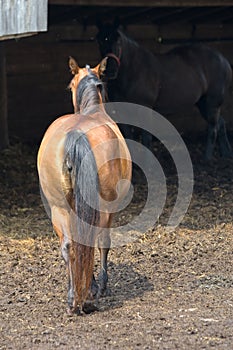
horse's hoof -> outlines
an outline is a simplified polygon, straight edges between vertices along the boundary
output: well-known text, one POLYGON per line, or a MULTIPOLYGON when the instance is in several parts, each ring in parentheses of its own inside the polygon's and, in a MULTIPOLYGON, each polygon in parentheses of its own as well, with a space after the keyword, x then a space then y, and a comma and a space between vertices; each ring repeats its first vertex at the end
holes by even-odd
POLYGON ((69 307, 66 309, 67 316, 68 315, 69 316, 73 316, 74 314, 73 309, 69 307))
POLYGON ((95 303, 91 303, 85 302, 87 303, 84 303, 83 307, 83 311, 85 314, 89 314, 99 310, 97 306, 98 305, 93 304, 95 303))
POLYGON ((67 310, 67 315, 71 317, 72 316, 77 315, 79 316, 83 314, 83 311, 79 308, 81 307, 75 307, 77 308, 72 307, 68 307, 67 310))

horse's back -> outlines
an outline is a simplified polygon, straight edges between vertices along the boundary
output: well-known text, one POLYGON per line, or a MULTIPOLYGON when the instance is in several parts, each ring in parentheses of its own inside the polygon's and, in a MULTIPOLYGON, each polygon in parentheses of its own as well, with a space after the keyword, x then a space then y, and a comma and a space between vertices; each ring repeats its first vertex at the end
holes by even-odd
POLYGON ((195 70, 202 69, 209 83, 210 84, 219 80, 223 84, 229 84, 232 78, 232 70, 229 61, 218 51, 206 45, 199 43, 195 44, 189 44, 177 47, 170 51, 169 55, 177 55, 183 61, 189 65, 195 70))
POLYGON ((219 52, 203 44, 187 44, 173 49, 166 54, 158 55, 160 74, 160 90, 156 102, 155 109, 162 113, 169 114, 191 105, 195 105, 203 95, 211 95, 220 105, 224 101, 224 96, 232 78, 232 72, 230 64, 224 56, 219 52))

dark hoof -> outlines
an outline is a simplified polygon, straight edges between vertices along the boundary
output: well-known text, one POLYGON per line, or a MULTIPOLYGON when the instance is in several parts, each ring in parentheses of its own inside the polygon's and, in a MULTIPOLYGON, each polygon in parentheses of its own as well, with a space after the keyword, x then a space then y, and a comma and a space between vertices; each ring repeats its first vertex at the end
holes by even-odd
POLYGON ((83 306, 83 311, 85 314, 89 314, 99 310, 97 306, 95 304, 86 302, 83 306))

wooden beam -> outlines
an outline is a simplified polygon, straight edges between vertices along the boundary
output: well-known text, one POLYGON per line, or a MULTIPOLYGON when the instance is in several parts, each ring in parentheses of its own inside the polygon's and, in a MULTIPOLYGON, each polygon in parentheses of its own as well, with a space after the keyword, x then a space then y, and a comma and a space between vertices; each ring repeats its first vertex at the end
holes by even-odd
POLYGON ((26 37, 32 36, 37 34, 39 33, 36 32, 32 33, 18 34, 12 35, 8 35, 0 36, 0 41, 12 39, 17 39, 15 40, 20 39, 26 37))
POLYGON ((6 76, 6 72, 5 53, 4 42, 0 42, 0 150, 5 148, 9 146, 8 131, 7 110, 7 91, 6 76))
POLYGON ((153 7, 183 7, 181 6, 189 7, 200 6, 198 7, 213 6, 229 6, 233 5, 233 0, 146 0, 148 1, 142 0, 126 0, 128 1, 122 0, 48 0, 49 5, 73 5, 96 6, 114 6, 112 7, 121 6, 128 7, 132 6, 153 7))

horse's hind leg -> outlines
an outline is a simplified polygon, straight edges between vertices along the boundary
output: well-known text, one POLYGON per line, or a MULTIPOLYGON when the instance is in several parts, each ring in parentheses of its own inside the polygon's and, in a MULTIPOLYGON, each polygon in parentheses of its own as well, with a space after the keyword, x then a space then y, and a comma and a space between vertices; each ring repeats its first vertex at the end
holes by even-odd
POLYGON ((205 159, 210 161, 213 156, 214 149, 216 144, 217 134, 217 125, 214 123, 210 123, 208 124, 207 141, 205 155, 205 159))
POLYGON ((226 128, 224 119, 220 116, 219 118, 218 125, 218 132, 217 139, 219 144, 221 156, 225 158, 229 158, 232 157, 232 149, 227 136, 226 128))
POLYGON ((52 207, 52 221, 54 230, 58 236, 60 240, 61 250, 62 256, 66 264, 68 277, 68 305, 69 309, 67 310, 71 310, 73 306, 74 300, 74 281, 73 281, 71 272, 69 267, 70 253, 70 245, 71 241, 69 235, 69 227, 70 227, 68 218, 69 216, 66 210, 61 208, 56 207, 52 207))
POLYGON ((203 118, 207 121, 208 125, 207 136, 207 140, 205 154, 205 158, 206 160, 210 160, 212 158, 214 150, 216 144, 218 128, 219 113, 220 111, 219 107, 213 106, 212 100, 213 99, 208 96, 202 96, 202 98, 198 101, 197 105, 203 118))
POLYGON ((197 105, 199 109, 201 114, 208 123, 207 145, 206 146, 205 159, 209 161, 212 157, 216 143, 217 139, 220 147, 221 156, 228 157, 232 155, 231 147, 228 140, 225 125, 224 119, 220 116, 221 106, 223 102, 223 96, 209 95, 205 95, 198 101, 197 105))
POLYGON ((100 253, 100 264, 101 264, 100 268, 100 272, 98 277, 99 283, 98 297, 105 295, 107 288, 108 277, 107 266, 107 260, 110 247, 111 243, 111 241, 109 233, 109 228, 105 228, 101 233, 98 239, 98 245, 100 253))
POLYGON ((205 156, 206 160, 210 160, 212 157, 214 150, 215 145, 217 140, 219 145, 220 151, 221 156, 225 158, 230 157, 232 156, 232 152, 230 144, 228 140, 225 126, 225 122, 224 120, 220 115, 220 108, 211 109, 212 115, 211 113, 212 117, 208 119, 208 130, 207 143, 205 156))
POLYGON ((74 300, 74 288, 72 278, 72 276, 69 270, 69 257, 70 241, 67 236, 63 235, 62 231, 55 225, 53 225, 54 229, 55 233, 56 232, 60 239, 61 249, 62 256, 65 262, 67 268, 68 280, 68 292, 67 296, 68 300, 68 306, 70 310, 73 306, 74 300))
POLYGON ((93 273, 92 283, 91 281, 91 286, 89 294, 89 299, 94 299, 98 294, 98 292, 99 288, 94 275, 93 273))

